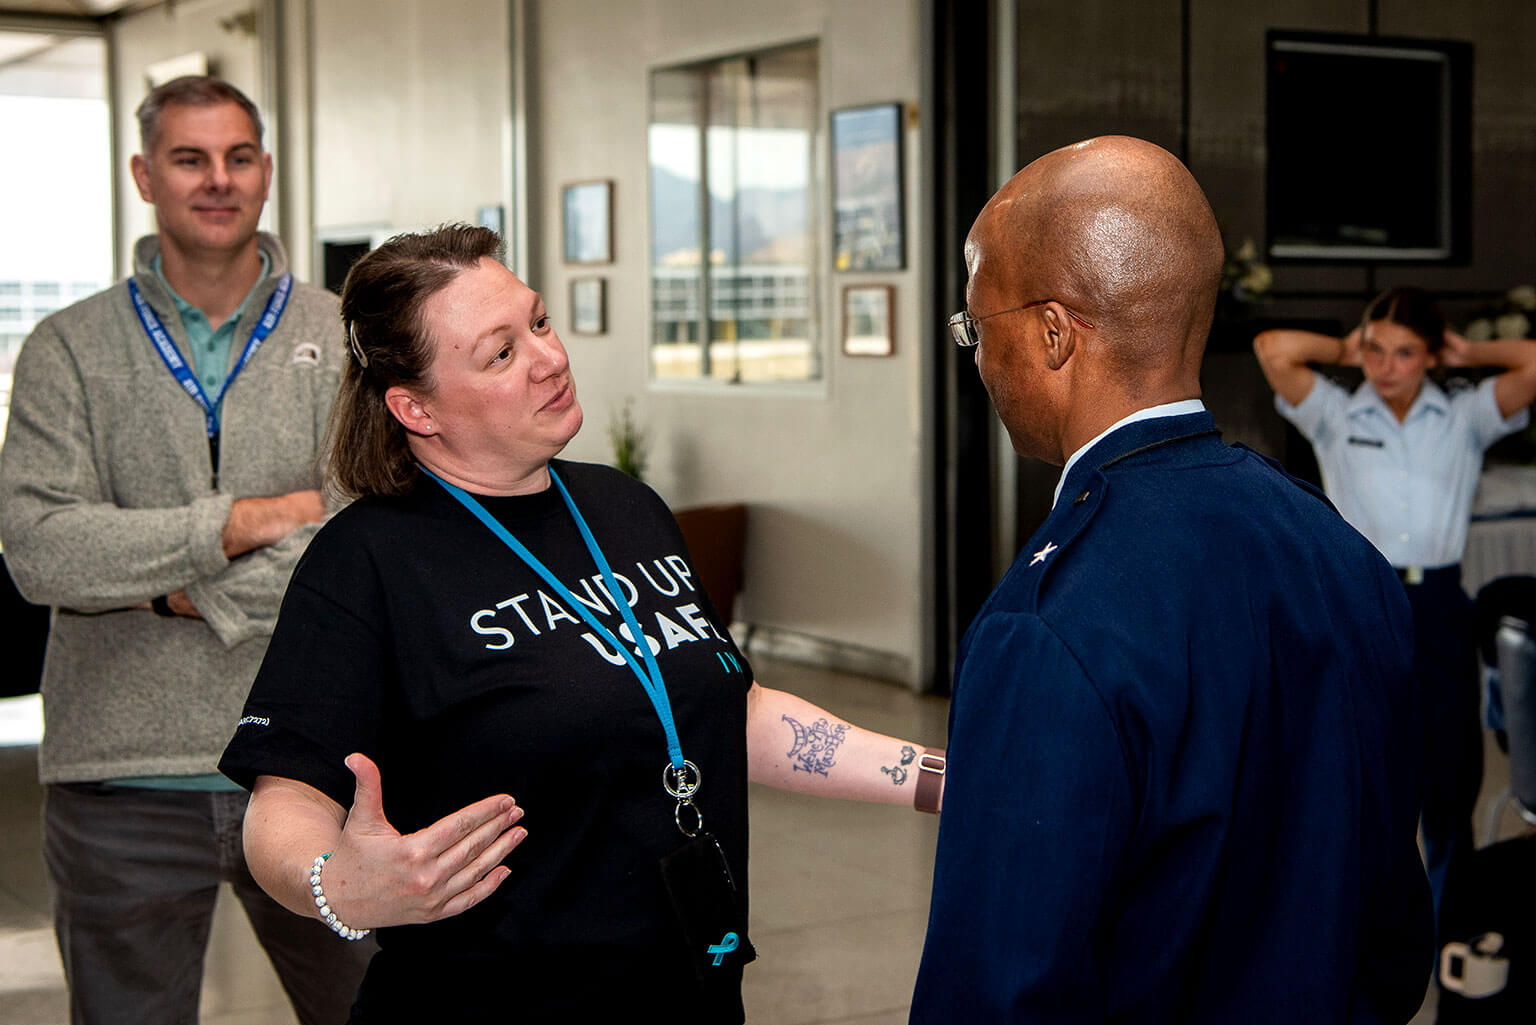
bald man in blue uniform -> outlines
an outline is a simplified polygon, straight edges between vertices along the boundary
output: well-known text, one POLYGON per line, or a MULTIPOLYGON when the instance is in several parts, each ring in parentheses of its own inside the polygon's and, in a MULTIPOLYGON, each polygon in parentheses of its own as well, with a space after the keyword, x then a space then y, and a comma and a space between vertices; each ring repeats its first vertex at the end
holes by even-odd
POLYGON ((968 310, 951 321, 958 342, 975 345, 978 370, 1018 453, 1065 465, 1053 509, 974 621, 959 652, 930 923, 911 1013, 913 1023, 1402 1023, 1412 1017, 1424 996, 1433 954, 1429 895, 1415 840, 1420 794, 1418 697, 1411 679, 1411 616, 1393 568, 1322 497, 1249 450, 1224 445, 1199 400, 1199 366, 1224 252, 1208 203, 1187 170, 1168 153, 1143 141, 1111 136, 1050 153, 1019 173, 986 206, 967 240, 968 310))

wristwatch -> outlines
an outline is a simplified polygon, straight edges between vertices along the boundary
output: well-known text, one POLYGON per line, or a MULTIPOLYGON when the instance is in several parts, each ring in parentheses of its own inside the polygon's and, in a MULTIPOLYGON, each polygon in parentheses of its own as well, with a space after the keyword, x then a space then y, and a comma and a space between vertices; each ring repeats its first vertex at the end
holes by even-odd
POLYGON ((917 811, 929 813, 938 813, 947 761, 945 751, 940 749, 925 748, 917 763, 918 774, 914 796, 914 806, 917 811))
POLYGON ((151 606, 154 612, 159 616, 173 618, 177 615, 172 609, 169 604, 167 596, 161 595, 152 599, 151 606))

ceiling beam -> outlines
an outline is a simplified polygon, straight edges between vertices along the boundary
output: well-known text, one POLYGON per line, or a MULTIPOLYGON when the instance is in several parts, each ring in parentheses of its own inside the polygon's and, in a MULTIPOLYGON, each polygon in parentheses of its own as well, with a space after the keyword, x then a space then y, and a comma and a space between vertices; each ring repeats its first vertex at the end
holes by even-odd
POLYGON ((98 36, 103 33, 104 19, 95 16, 43 13, 0 6, 0 31, 21 31, 46 33, 55 35, 98 36))

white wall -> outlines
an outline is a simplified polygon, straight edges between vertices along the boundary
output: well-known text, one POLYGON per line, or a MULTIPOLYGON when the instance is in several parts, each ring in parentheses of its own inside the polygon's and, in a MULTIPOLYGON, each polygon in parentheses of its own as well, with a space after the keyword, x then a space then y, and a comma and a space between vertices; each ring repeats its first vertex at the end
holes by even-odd
MULTIPOLYGON (((919 130, 909 126, 906 149, 908 270, 887 274, 823 275, 819 311, 827 374, 821 384, 774 392, 653 390, 647 379, 647 87, 650 68, 814 38, 820 42, 822 70, 821 165, 825 168, 827 111, 841 107, 920 97, 923 79, 919 0, 787 0, 774 4, 704 4, 683 0, 526 0, 525 38, 512 40, 513 0, 255 0, 262 10, 274 3, 285 19, 273 50, 280 88, 262 91, 261 50, 218 26, 253 0, 187 0, 125 19, 117 29, 123 153, 134 153, 131 110, 141 96, 143 64, 192 49, 206 50, 263 108, 287 110, 296 158, 311 157, 307 176, 291 173, 285 181, 307 223, 289 226, 290 249, 307 246, 309 229, 322 236, 351 228, 417 229, 451 220, 474 220, 479 206, 506 203, 512 226, 513 48, 520 45, 528 63, 529 278, 560 321, 568 321, 568 283, 577 270, 559 262, 559 185, 582 178, 615 180, 615 262, 594 271, 608 279, 608 334, 596 338, 565 333, 588 423, 566 454, 573 458, 609 462, 609 412, 629 396, 653 440, 650 481, 674 506, 744 500, 750 508, 747 578, 737 617, 762 628, 758 638, 813 639, 854 664, 915 685, 928 679, 929 590, 924 530, 928 348, 937 343, 936 316, 920 293, 928 270, 918 198, 927 195, 919 130), (839 355, 841 288, 866 282, 896 285, 896 355, 885 360, 839 355)), ((124 233, 125 245, 150 224, 135 197, 124 233)))
POLYGON ((391 232, 421 229, 449 221, 475 221, 478 207, 506 203, 508 174, 503 145, 510 123, 508 4, 497 0, 321 0, 313 4, 313 83, 314 225, 321 233, 351 226, 385 225, 391 232))
MULTIPOLYGON (((648 286, 647 135, 649 69, 812 38, 820 40, 822 73, 822 167, 826 162, 826 112, 841 107, 893 100, 917 102, 923 82, 917 0, 786 0, 776 3, 699 4, 690 0, 539 0, 531 5, 530 176, 534 231, 532 275, 559 319, 568 319, 569 278, 599 273, 608 279, 608 334, 596 337, 566 335, 588 424, 568 452, 574 458, 608 461, 607 424, 611 410, 629 396, 654 440, 650 481, 674 505, 745 500, 751 508, 746 582, 737 617, 753 624, 862 649, 869 667, 914 684, 922 681, 928 623, 923 502, 926 461, 924 347, 935 344, 934 315, 920 294, 927 264, 923 242, 913 236, 926 166, 916 129, 909 129, 906 150, 909 240, 907 271, 876 275, 823 274, 820 319, 827 359, 824 385, 781 392, 718 386, 706 392, 650 388, 647 379, 648 286), (602 268, 565 266, 560 261, 559 186, 591 177, 615 180, 615 262, 602 268), (896 285, 897 355, 888 359, 849 358, 839 355, 841 287, 865 281, 896 285)), ((830 230, 823 218, 823 254, 830 245, 830 230)))

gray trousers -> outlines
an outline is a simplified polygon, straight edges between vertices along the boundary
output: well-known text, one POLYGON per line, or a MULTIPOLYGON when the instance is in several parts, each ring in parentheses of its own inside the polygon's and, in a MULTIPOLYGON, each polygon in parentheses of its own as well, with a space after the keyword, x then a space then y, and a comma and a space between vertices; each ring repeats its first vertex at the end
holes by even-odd
POLYGON ((44 803, 44 854, 51 881, 56 935, 70 993, 71 1020, 76 1025, 196 1025, 205 951, 220 882, 230 882, 303 1025, 340 1025, 345 1022, 368 960, 376 949, 373 938, 347 943, 317 920, 295 915, 268 897, 250 876, 243 853, 242 826, 248 795, 243 792, 170 791, 85 783, 48 786, 44 803))

